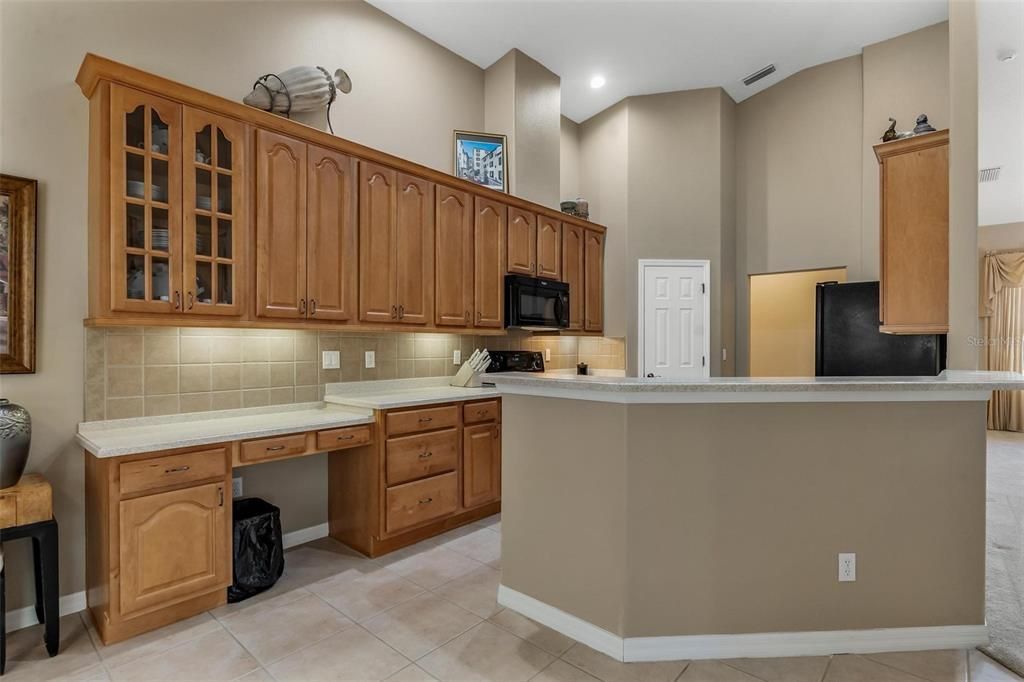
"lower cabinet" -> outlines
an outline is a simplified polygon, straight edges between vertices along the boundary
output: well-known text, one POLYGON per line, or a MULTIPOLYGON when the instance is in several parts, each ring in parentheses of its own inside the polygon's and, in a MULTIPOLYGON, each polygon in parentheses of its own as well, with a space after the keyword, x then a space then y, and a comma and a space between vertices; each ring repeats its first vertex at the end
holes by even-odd
POLYGON ((371 557, 378 556, 497 512, 500 508, 500 398, 485 400, 376 411, 377 431, 385 436, 376 443, 330 454, 328 474, 330 536, 371 557))

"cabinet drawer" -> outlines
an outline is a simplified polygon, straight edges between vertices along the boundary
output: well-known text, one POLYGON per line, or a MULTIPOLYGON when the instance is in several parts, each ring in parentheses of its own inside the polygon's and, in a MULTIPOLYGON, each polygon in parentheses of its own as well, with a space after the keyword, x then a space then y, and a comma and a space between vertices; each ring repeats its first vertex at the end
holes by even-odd
POLYGON ((456 468, 458 460, 458 429, 452 428, 443 431, 391 439, 386 442, 386 469, 387 485, 394 485, 448 471, 452 471, 456 468))
POLYGON ((386 416, 386 422, 387 432, 389 436, 427 431, 458 426, 458 406, 454 405, 445 406, 426 408, 397 412, 389 412, 386 416))
POLYGON ((420 524, 453 513, 457 507, 457 472, 451 472, 445 474, 389 488, 386 492, 386 528, 389 533, 420 524))
POLYGON ((336 450, 364 445, 371 442, 371 427, 367 425, 348 427, 318 432, 316 437, 317 449, 323 451, 336 450))
POLYGON ((463 407, 463 421, 467 424, 498 420, 500 416, 500 407, 497 400, 472 403, 466 403, 463 407))
POLYGON ((119 467, 120 493, 124 495, 214 478, 222 478, 227 472, 226 452, 224 448, 205 450, 121 463, 119 467))
POLYGON ((303 454, 306 450, 306 433, 247 441, 241 444, 240 455, 241 462, 246 463, 269 460, 303 454))

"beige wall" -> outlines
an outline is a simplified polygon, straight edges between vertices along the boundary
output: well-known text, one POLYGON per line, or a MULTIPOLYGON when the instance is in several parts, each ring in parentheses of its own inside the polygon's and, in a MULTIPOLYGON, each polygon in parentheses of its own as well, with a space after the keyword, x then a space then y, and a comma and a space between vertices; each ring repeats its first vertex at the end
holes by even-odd
POLYGON ((512 50, 485 70, 484 111, 484 127, 479 131, 494 134, 502 134, 507 137, 505 153, 508 176, 508 191, 513 194, 518 192, 515 171, 517 160, 515 152, 515 73, 516 51, 512 50))
POLYGON ((972 369, 978 366, 978 352, 971 339, 978 334, 978 296, 979 280, 977 267, 978 221, 978 56, 976 6, 975 0, 949 0, 949 25, 950 151, 949 322, 947 365, 952 369, 972 369))
POLYGON ((1024 223, 1008 223, 1006 224, 981 226, 978 230, 978 251, 982 253, 988 250, 1018 249, 1024 250, 1024 223))
POLYGON ((624 637, 863 629, 984 624, 985 522, 985 403, 847 403, 680 405, 623 405, 511 395, 503 401, 503 584, 624 637), (836 582, 837 553, 856 551, 861 568, 856 583, 836 582), (565 429, 565 423, 587 423, 586 429, 565 429))
POLYGON ((736 213, 736 121, 737 105, 724 90, 719 90, 720 100, 720 187, 721 269, 719 281, 721 329, 721 353, 715 350, 720 362, 720 375, 733 377, 736 373, 736 310, 737 228, 736 213))
MULTIPOLYGON (((55 512, 61 524, 62 592, 73 593, 83 589, 82 454, 73 439, 77 423, 83 419, 84 333, 81 322, 86 315, 87 102, 73 81, 84 53, 92 51, 233 99, 241 99, 257 76, 303 63, 346 68, 354 82, 353 92, 340 98, 331 111, 337 134, 449 172, 452 164, 452 129, 479 130, 483 125, 483 71, 364 3, 248 2, 203 3, 203 21, 197 23, 196 4, 175 2, 4 2, 0 39, 0 77, 4 94, 0 103, 0 166, 2 172, 40 179, 37 269, 38 369, 35 375, 1 377, 0 393, 30 409, 35 424, 29 470, 46 474, 55 489, 55 512)), ((31 601, 26 579, 30 562, 19 542, 8 547, 8 606, 15 609, 31 601)), ((288 471, 295 488, 317 490, 323 466, 302 465, 288 471)))
POLYGON ((629 111, 626 99, 589 119, 579 126, 580 148, 579 192, 588 199, 591 220, 607 226, 605 249, 605 335, 624 338, 627 334, 627 307, 633 299, 628 298, 629 284, 626 271, 628 218, 627 202, 628 190, 628 125, 629 111))
POLYGON ((749 276, 750 376, 768 377, 777 376, 814 376, 816 361, 816 285, 820 282, 833 281, 846 282, 847 276, 845 268, 828 269, 754 275, 749 276))
POLYGON ((561 115, 560 120, 560 200, 572 200, 580 196, 579 188, 580 156, 579 125, 568 118, 561 115))

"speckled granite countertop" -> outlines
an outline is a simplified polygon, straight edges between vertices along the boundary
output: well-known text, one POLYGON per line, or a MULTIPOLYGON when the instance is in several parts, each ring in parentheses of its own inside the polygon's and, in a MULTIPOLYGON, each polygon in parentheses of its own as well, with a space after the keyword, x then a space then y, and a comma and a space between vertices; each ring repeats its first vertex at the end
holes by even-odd
POLYGON ((1024 389, 1024 375, 1008 372, 948 370, 935 377, 902 376, 894 377, 716 377, 698 380, 679 381, 626 377, 539 375, 516 373, 493 375, 493 382, 503 395, 530 395, 610 402, 640 403, 789 402, 831 402, 964 401, 987 400, 992 389, 1024 389))

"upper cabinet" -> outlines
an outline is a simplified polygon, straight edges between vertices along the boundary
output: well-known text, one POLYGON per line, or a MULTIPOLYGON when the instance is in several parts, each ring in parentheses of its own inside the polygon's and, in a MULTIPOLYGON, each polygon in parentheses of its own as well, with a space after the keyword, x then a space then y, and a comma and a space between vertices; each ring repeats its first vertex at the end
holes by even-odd
POLYGON ((509 273, 570 282, 570 330, 596 334, 603 325, 603 228, 580 219, 351 142, 294 121, 206 93, 94 55, 86 55, 76 80, 89 102, 89 324, 153 326, 336 327, 451 330, 476 329, 483 334, 501 334, 505 326, 504 276, 509 273))
POLYGON ((359 184, 360 267, 359 302, 360 319, 364 321, 423 325, 433 321, 434 302, 434 184, 379 164, 361 161, 359 184))
POLYGON ((881 244, 880 301, 881 331, 889 333, 948 333, 948 243, 949 227, 948 204, 949 169, 948 153, 949 131, 944 130, 874 146, 880 166, 880 228, 881 244))

